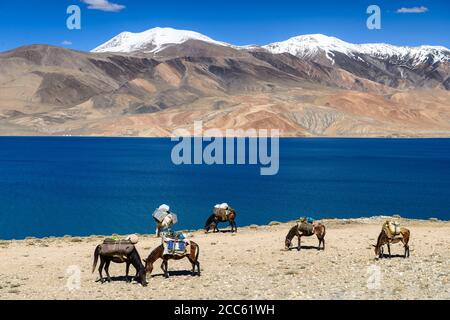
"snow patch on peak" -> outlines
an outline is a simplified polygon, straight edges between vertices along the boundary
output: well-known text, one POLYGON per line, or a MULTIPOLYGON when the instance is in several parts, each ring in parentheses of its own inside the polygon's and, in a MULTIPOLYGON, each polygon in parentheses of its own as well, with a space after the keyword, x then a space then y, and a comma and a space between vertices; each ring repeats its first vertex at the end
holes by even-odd
POLYGON ((273 53, 288 53, 302 57, 308 57, 323 51, 329 56, 331 56, 333 51, 337 52, 348 53, 355 49, 355 45, 343 41, 337 38, 328 36, 321 34, 313 34, 309 35, 305 35, 294 37, 282 42, 276 42, 262 47, 273 53))
POLYGON ((382 43, 368 44, 352 44, 341 40, 337 38, 328 36, 321 34, 313 34, 294 37, 282 42, 273 43, 262 47, 273 53, 289 53, 299 57, 308 58, 313 57, 323 52, 326 57, 334 64, 334 52, 342 53, 355 59, 359 53, 381 58, 394 58, 400 60, 404 59, 413 61, 413 64, 418 64, 432 59, 433 62, 439 61, 446 62, 450 62, 450 50, 441 46, 426 46, 414 47, 396 46, 382 43))
POLYGON ((223 42, 216 41, 206 36, 196 32, 185 30, 178 30, 171 28, 162 28, 158 27, 139 33, 123 32, 118 35, 107 42, 92 50, 92 52, 105 52, 126 53, 130 53, 139 51, 153 53, 157 53, 169 45, 180 44, 190 40, 198 40, 222 46, 230 46, 223 42))

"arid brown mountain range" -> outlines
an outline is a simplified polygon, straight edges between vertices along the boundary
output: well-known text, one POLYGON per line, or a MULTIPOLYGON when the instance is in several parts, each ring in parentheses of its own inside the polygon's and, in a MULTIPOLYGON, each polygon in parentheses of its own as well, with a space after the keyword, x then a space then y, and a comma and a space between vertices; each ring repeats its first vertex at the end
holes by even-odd
POLYGON ((286 42, 260 47, 253 46, 239 47, 182 33, 176 30, 158 28, 136 37, 128 33, 122 34, 91 52, 82 52, 44 45, 25 46, 0 54, 0 135, 80 135, 113 136, 169 136, 175 128, 193 129, 193 121, 202 120, 205 128, 280 129, 282 136, 331 136, 450 137, 450 52, 444 47, 396 47, 385 45, 351 45, 334 38, 317 35, 294 38, 286 42), (165 41, 155 37, 168 32, 177 34, 178 39, 165 41))

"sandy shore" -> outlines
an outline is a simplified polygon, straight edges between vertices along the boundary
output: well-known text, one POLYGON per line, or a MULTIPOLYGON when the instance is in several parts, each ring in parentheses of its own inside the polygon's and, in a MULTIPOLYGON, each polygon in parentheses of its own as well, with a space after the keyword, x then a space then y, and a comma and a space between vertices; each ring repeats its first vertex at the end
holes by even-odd
MULTIPOLYGON (((94 248, 102 241, 103 237, 29 239, 21 241, 0 241, 0 299, 7 299, 407 299, 450 299, 450 222, 424 221, 400 219, 402 225, 411 229, 411 259, 396 258, 375 260, 372 246, 379 232, 384 218, 367 218, 350 220, 322 220, 327 227, 326 251, 312 249, 284 251, 284 239, 289 229, 295 222, 278 224, 270 226, 253 226, 239 229, 238 234, 224 233, 206 235, 202 232, 194 232, 192 239, 200 245, 201 277, 192 277, 186 272, 191 266, 187 260, 169 262, 170 278, 165 280, 157 262, 147 288, 124 282, 125 265, 112 265, 110 270, 115 282, 103 284, 97 283, 98 273, 91 274, 94 248), (80 288, 71 291, 66 284, 76 284, 76 270, 80 271, 80 288)), ((137 247, 143 259, 161 242, 154 235, 142 236, 137 247)), ((303 239, 304 247, 317 246, 318 240, 312 237, 303 239)), ((403 254, 403 246, 393 245, 393 254, 403 254)))

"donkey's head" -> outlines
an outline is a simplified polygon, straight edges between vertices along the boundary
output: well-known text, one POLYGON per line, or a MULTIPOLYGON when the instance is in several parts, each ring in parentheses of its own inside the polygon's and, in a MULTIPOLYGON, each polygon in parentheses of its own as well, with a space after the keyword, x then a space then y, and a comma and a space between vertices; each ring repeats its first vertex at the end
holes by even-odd
POLYGON ((146 280, 146 275, 144 266, 141 262, 141 259, 139 254, 135 247, 129 257, 131 263, 138 271, 136 276, 136 280, 144 287, 148 285, 147 281, 146 280))
POLYGON ((294 226, 289 230, 289 231, 285 239, 285 247, 288 251, 290 249, 292 242, 293 239, 298 232, 298 228, 299 226, 298 224, 294 226))
POLYGON ((151 274, 153 270, 153 263, 149 262, 149 261, 148 257, 147 259, 143 259, 143 261, 145 265, 144 270, 146 274, 151 274))
POLYGON ((285 241, 285 249, 287 250, 291 247, 292 241, 292 239, 286 238, 285 241))
POLYGON ((149 284, 148 283, 146 279, 146 270, 145 268, 141 268, 138 273, 138 282, 144 287, 145 287, 149 284))
POLYGON ((383 246, 378 244, 378 242, 376 245, 372 245, 374 248, 374 252, 377 257, 379 257, 383 255, 383 246))
POLYGON ((149 256, 145 259, 143 259, 144 264, 144 268, 145 274, 151 274, 153 270, 153 266, 154 262, 163 257, 164 248, 163 245, 160 245, 152 251, 150 252, 149 256))

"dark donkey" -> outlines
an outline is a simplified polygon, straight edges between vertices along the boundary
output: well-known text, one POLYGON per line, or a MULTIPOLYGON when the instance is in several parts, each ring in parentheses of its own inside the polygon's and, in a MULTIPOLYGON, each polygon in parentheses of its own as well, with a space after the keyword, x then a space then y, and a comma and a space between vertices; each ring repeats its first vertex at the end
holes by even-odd
POLYGON ((326 229, 324 225, 317 222, 312 224, 306 223, 297 224, 291 228, 286 237, 285 241, 285 245, 286 249, 290 249, 293 238, 296 236, 298 237, 298 245, 297 250, 300 251, 301 249, 301 237, 305 236, 309 237, 310 236, 316 235, 319 241, 318 250, 322 249, 321 248, 321 244, 323 245, 322 250, 325 250, 325 240, 324 238, 326 233, 326 229))
POLYGON ((212 229, 214 233, 219 232, 218 225, 221 222, 226 222, 228 221, 231 227, 231 232, 237 232, 237 225, 235 220, 236 218, 236 213, 234 209, 230 208, 228 210, 228 214, 226 213, 227 209, 215 209, 213 214, 208 218, 205 224, 205 232, 208 233, 210 229, 212 229))
POLYGON ((132 244, 132 248, 125 254, 122 252, 117 252, 117 254, 110 250, 102 250, 105 244, 96 246, 94 254, 94 259, 92 272, 94 272, 99 258, 100 256, 100 265, 98 270, 100 277, 100 282, 103 283, 107 281, 111 283, 111 278, 109 272, 109 267, 111 262, 118 263, 126 263, 126 281, 130 283, 129 275, 129 271, 130 263, 136 269, 136 273, 135 280, 143 286, 147 286, 145 268, 142 262, 141 263, 141 258, 136 248, 132 244), (103 267, 106 273, 107 277, 106 281, 103 276, 102 273, 103 267))
POLYGON ((378 237, 376 245, 372 245, 375 247, 375 255, 379 257, 379 258, 383 258, 384 255, 383 246, 387 244, 389 258, 391 258, 391 251, 390 244, 394 244, 400 242, 402 242, 404 246, 404 259, 410 256, 409 242, 410 238, 410 232, 407 228, 401 227, 400 230, 401 237, 391 238, 387 235, 386 230, 382 229, 382 230, 378 237))
POLYGON ((150 274, 153 270, 153 265, 158 259, 162 259, 161 268, 164 274, 164 277, 169 278, 168 267, 168 260, 180 260, 186 258, 191 262, 192 266, 192 276, 195 276, 195 272, 196 266, 198 271, 197 275, 200 276, 200 264, 198 260, 200 250, 198 244, 192 241, 189 241, 189 246, 190 250, 186 254, 182 255, 164 255, 164 247, 162 244, 156 248, 149 254, 148 258, 143 260, 145 263, 145 269, 146 273, 150 274))

